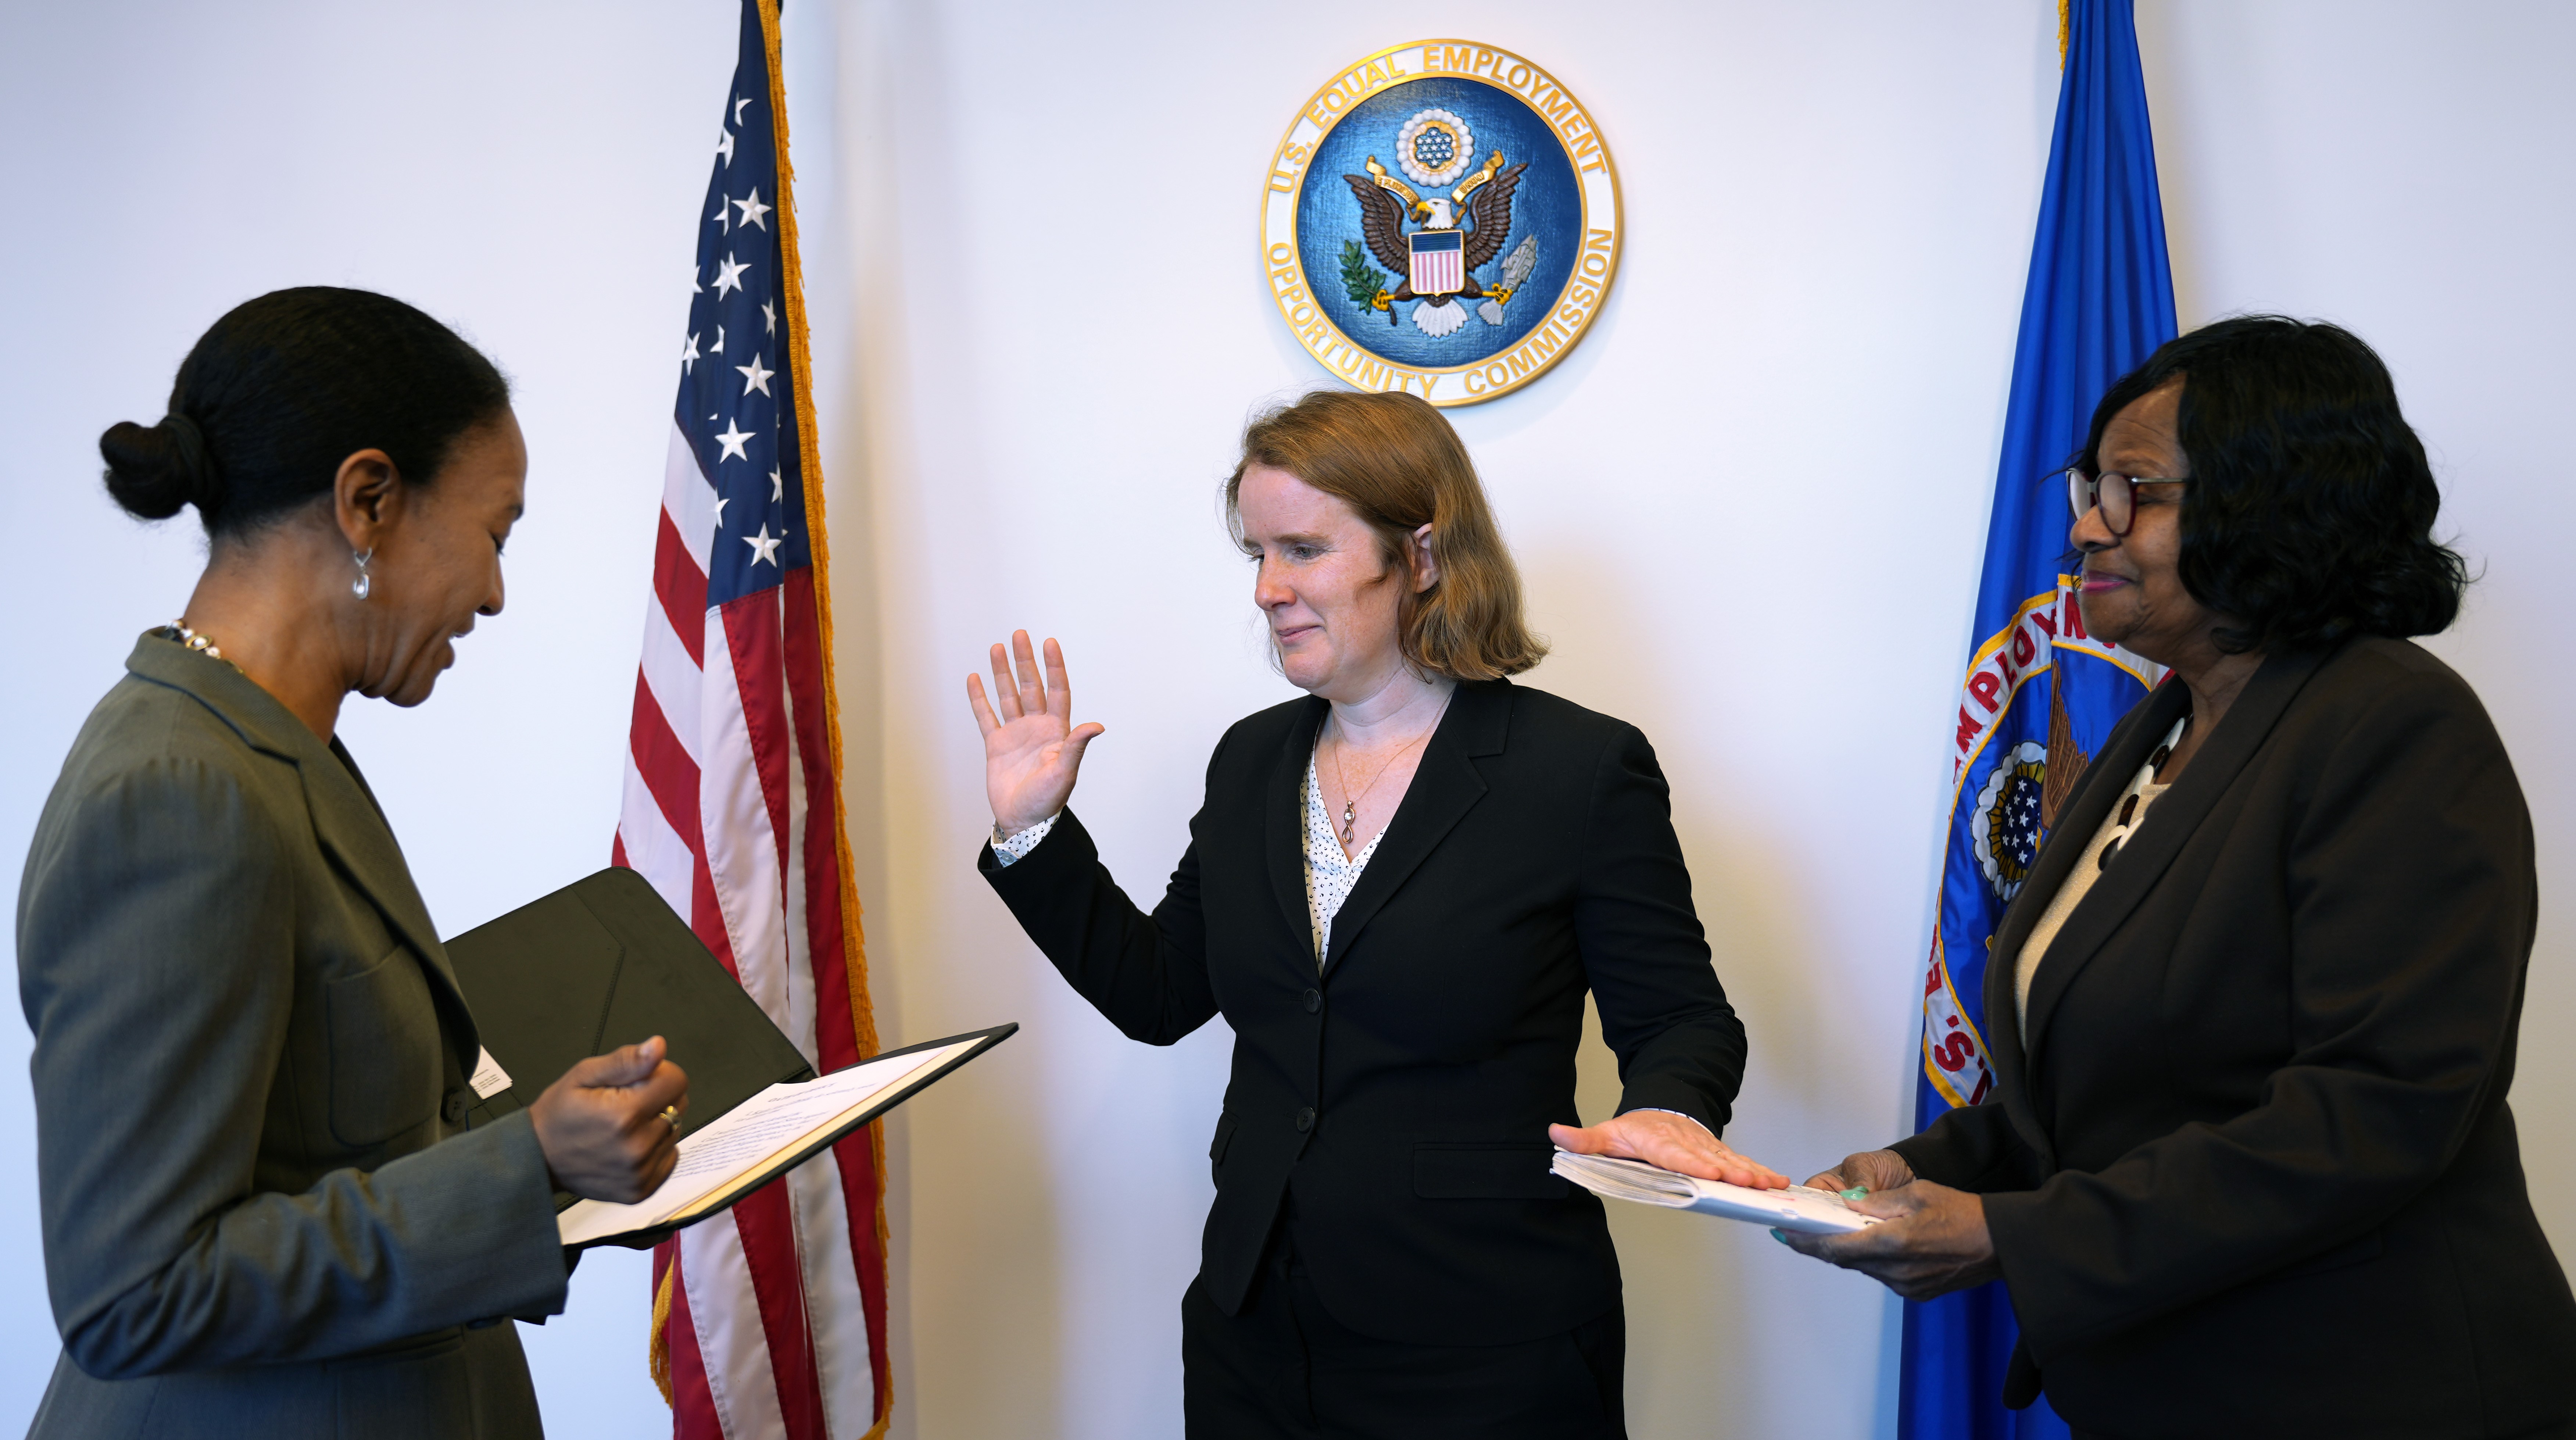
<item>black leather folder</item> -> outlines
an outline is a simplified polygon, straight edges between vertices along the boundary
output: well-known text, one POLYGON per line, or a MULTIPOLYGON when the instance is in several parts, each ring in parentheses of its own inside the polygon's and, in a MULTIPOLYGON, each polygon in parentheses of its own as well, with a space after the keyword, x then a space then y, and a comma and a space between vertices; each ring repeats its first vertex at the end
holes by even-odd
POLYGON ((670 1059, 689 1074, 688 1126, 702 1127, 772 1084, 814 1078, 805 1057, 640 874, 613 866, 445 942, 485 1048, 511 1079, 511 1087, 481 1101, 476 1123, 526 1107, 577 1061, 659 1034, 667 1039, 670 1059))
MULTIPOLYGON (((669 1058, 689 1074, 686 1134, 699 1131, 774 1085, 815 1080, 815 1071, 798 1049, 640 874, 613 866, 445 942, 447 953, 474 1017, 483 1048, 509 1077, 509 1085, 479 1099, 467 1110, 474 1126, 525 1107, 580 1060, 658 1035, 666 1037, 669 1058)), ((656 1229, 606 1239, 652 1238, 695 1223, 815 1155, 1017 1031, 1013 1024, 879 1053, 874 1060, 963 1045, 958 1054, 738 1177, 725 1194, 656 1229)), ((573 1195, 558 1192, 559 1212, 576 1203, 573 1195)))

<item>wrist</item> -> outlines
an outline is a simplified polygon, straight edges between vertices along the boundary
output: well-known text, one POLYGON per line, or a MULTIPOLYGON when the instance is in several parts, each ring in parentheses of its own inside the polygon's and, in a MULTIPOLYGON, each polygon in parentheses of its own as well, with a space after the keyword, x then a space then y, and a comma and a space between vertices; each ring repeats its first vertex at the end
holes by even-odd
POLYGON ((1060 806, 1047 812, 1025 817, 1007 817, 996 812, 991 838, 996 845, 1006 843, 1013 838, 1050 821, 1063 812, 1060 806))

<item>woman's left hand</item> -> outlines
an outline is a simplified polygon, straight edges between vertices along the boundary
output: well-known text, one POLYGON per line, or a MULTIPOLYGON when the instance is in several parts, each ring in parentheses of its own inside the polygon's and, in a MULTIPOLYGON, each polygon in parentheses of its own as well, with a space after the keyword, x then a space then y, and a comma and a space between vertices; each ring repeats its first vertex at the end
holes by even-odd
POLYGON ((1981 1196, 1918 1179, 1894 1189, 1874 1192, 1849 1202, 1854 1210, 1880 1218, 1880 1224, 1849 1234, 1780 1233, 1788 1245, 1801 1253, 1868 1275, 1908 1300, 1926 1300, 2000 1277, 2001 1271, 1988 1231, 1981 1196))
POLYGON ((1550 1125, 1550 1139, 1557 1145, 1572 1152, 1634 1159, 1686 1175, 1758 1189, 1784 1188, 1790 1184, 1786 1176, 1734 1152, 1697 1121, 1666 1111, 1635 1110, 1590 1127, 1550 1125))

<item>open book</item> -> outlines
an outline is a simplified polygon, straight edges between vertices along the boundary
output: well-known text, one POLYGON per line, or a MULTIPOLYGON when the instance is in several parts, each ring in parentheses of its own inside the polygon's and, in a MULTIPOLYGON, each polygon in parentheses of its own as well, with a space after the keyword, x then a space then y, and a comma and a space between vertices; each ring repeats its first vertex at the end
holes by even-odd
POLYGON ((1880 1222, 1850 1209, 1839 1194, 1798 1185, 1782 1190, 1755 1189, 1683 1175, 1634 1160, 1577 1154, 1560 1149, 1552 1156, 1551 1171, 1599 1196, 1743 1220, 1783 1230, 1813 1233, 1849 1233, 1880 1222))
POLYGON ((564 1245, 577 1248, 654 1230, 683 1227, 714 1214, 863 1125, 1015 1031, 1011 1025, 889 1054, 821 1078, 772 1084, 701 1128, 681 1135, 677 1168, 650 1197, 627 1205, 583 1199, 558 1213, 559 1237, 564 1245))

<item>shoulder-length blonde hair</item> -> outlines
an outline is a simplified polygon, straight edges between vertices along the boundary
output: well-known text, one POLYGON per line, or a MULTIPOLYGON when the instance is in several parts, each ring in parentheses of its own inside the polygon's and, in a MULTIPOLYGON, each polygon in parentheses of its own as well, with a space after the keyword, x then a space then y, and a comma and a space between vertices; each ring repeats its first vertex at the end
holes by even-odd
POLYGON ((1242 544, 1239 496, 1244 474, 1254 464, 1276 469, 1344 502, 1376 532, 1384 560, 1406 575, 1412 532, 1428 522, 1439 579, 1426 590, 1402 589, 1397 630, 1402 655, 1416 669, 1460 680, 1487 680, 1526 671, 1546 656, 1548 646, 1526 627, 1518 569, 1502 540, 1469 456, 1452 427, 1434 406, 1410 393, 1321 390, 1254 418, 1244 432, 1241 456, 1224 489, 1228 530, 1242 544))

